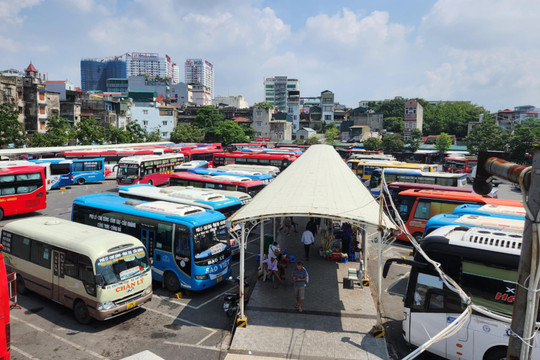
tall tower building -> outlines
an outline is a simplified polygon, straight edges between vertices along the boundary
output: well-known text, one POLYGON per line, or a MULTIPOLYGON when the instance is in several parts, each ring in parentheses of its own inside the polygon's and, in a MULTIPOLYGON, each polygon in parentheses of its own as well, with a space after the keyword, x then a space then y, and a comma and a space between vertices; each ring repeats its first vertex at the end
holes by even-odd
POLYGON ((293 90, 292 98, 296 99, 297 96, 299 100, 299 79, 290 79, 285 76, 276 76, 271 78, 266 78, 264 83, 265 93, 265 101, 270 103, 283 112, 288 112, 288 106, 289 92, 293 90))
POLYGON ((213 97, 214 91, 214 69, 212 63, 206 60, 202 59, 187 59, 185 62, 185 81, 187 85, 201 85, 209 91, 210 103, 203 105, 210 105, 213 97))
POLYGON ((414 129, 418 129, 422 132, 423 124, 423 106, 415 100, 409 100, 405 103, 404 120, 404 139, 409 140, 414 129))

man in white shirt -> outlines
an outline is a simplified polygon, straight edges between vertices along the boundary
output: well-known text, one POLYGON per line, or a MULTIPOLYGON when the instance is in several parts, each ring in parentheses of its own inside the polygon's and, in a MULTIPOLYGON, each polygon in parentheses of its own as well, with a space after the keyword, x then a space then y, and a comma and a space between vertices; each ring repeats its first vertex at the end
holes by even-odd
POLYGON ((309 251, 310 247, 314 242, 314 238, 313 233, 309 230, 306 229, 303 233, 301 238, 301 242, 304 244, 305 256, 305 260, 309 262, 309 251))

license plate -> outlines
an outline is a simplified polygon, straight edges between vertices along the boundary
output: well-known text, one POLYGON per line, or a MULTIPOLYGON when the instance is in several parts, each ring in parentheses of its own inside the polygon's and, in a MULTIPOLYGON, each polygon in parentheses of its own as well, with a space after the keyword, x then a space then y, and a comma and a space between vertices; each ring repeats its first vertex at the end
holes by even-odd
POLYGON ((222 276, 216 278, 216 283, 218 283, 222 280, 222 276))
POLYGON ((136 305, 136 301, 134 301, 132 302, 127 304, 126 306, 126 310, 128 310, 135 307, 136 305))

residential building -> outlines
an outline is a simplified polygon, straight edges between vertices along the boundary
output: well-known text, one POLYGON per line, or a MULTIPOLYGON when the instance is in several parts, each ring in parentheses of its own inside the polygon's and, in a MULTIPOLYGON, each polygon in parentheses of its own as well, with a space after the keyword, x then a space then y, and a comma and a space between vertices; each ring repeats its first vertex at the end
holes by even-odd
POLYGON ((362 107, 354 109, 350 110, 349 115, 349 120, 352 121, 353 126, 368 126, 370 132, 383 133, 383 114, 376 113, 372 110, 362 107))
POLYGON ((117 114, 118 106, 115 104, 120 103, 121 99, 107 94, 95 94, 81 93, 81 120, 85 118, 93 118, 100 122, 104 126, 112 125, 116 127, 118 123, 118 118, 117 114))
POLYGON ((322 113, 322 121, 325 123, 330 123, 334 121, 334 110, 335 106, 334 99, 334 93, 328 90, 326 90, 321 92, 321 103, 320 105, 322 113))
POLYGON ((16 69, 11 68, 11 69, 4 70, 0 71, 0 76, 5 77, 21 77, 21 78, 25 76, 25 73, 20 71, 16 69))
POLYGON ((246 101, 242 95, 237 95, 239 96, 222 96, 214 97, 212 100, 212 105, 218 107, 228 107, 240 109, 244 109, 249 108, 248 102, 246 101))
POLYGON ((129 90, 129 86, 128 79, 126 78, 110 78, 106 80, 106 92, 109 93, 127 93, 129 90))
POLYGON ((420 103, 415 100, 409 100, 405 103, 404 116, 404 139, 409 140, 414 129, 418 129, 422 132, 423 124, 423 107, 420 103))
POLYGON ((310 107, 309 112, 309 126, 306 127, 321 129, 322 125, 322 110, 320 106, 319 105, 315 105, 310 107))
POLYGON ((75 91, 76 88, 75 85, 67 80, 59 81, 50 81, 48 80, 44 82, 47 90, 50 91, 56 92, 60 94, 60 101, 66 100, 66 92, 69 91, 75 91))
POLYGON ((0 104, 7 103, 12 105, 14 109, 19 113, 18 120, 21 124, 24 124, 24 112, 23 89, 23 77, 10 75, 11 76, 0 76, 0 104))
POLYGON ((60 101, 60 116, 68 121, 72 127, 76 125, 80 122, 81 118, 81 114, 82 104, 81 100, 82 92, 79 88, 78 90, 65 90, 65 99, 60 101))
POLYGON ((131 107, 131 111, 132 121, 137 122, 144 129, 148 132, 155 131, 157 128, 161 137, 164 141, 170 139, 171 134, 175 126, 176 112, 176 108, 171 106, 162 106, 156 102, 145 104, 136 103, 135 106, 131 107))
POLYGON ((165 103, 170 104, 175 104, 184 105, 188 103, 189 99, 188 88, 185 83, 172 84, 169 79, 158 79, 140 75, 138 76, 130 76, 128 79, 128 87, 130 92, 151 91, 155 91, 158 95, 162 95, 165 103))
POLYGON ((191 103, 201 106, 208 105, 212 105, 212 96, 210 90, 207 86, 199 84, 192 84, 190 93, 187 97, 191 98, 191 103))
POLYGON ((307 127, 299 129, 296 133, 296 138, 299 139, 306 140, 314 136, 316 136, 316 131, 311 128, 307 127))
POLYGON ((59 100, 59 93, 53 92, 49 94, 37 69, 31 63, 25 70, 25 76, 23 79, 23 90, 24 114, 24 126, 27 134, 32 134, 35 132, 45 133, 49 117, 59 115, 60 111, 59 100))
POLYGON ((292 125, 292 131, 294 135, 300 128, 300 90, 288 90, 287 107, 287 113, 288 117, 290 117, 292 125))
MULTIPOLYGON (((206 89, 199 87, 195 91, 199 92, 202 88, 204 91, 209 93, 209 101, 201 105, 211 105, 211 101, 214 95, 214 71, 213 64, 206 60, 202 59, 187 59, 185 62, 185 81, 187 85, 203 85, 206 89)), ((208 97, 205 94, 203 97, 204 98, 208 97)), ((199 98, 200 93, 196 96, 199 98)))
POLYGON ((272 119, 272 115, 273 111, 261 108, 253 108, 253 121, 251 126, 255 131, 255 137, 264 138, 270 138, 270 142, 279 142, 292 139, 292 124, 286 120, 276 120, 272 119))
POLYGON ((276 108, 284 112, 288 112, 288 103, 289 91, 298 91, 298 95, 295 93, 292 95, 295 100, 297 95, 299 100, 299 94, 300 88, 298 79, 290 79, 285 76, 276 76, 271 78, 266 78, 264 82, 264 86, 265 92, 264 96, 265 102, 269 102, 276 108))

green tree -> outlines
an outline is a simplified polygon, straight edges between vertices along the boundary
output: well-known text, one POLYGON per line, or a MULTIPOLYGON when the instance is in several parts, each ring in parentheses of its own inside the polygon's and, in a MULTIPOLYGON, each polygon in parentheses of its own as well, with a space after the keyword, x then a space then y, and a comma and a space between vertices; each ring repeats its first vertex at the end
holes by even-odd
POLYGON ((273 112, 274 107, 275 106, 268 102, 260 102, 253 105, 253 108, 261 109, 265 109, 271 112, 272 110, 273 112))
POLYGON ((145 141, 146 137, 146 131, 142 127, 136 120, 129 122, 126 127, 126 129, 128 133, 129 139, 128 143, 140 143, 145 141))
POLYGON ((383 114, 384 118, 389 117, 394 117, 403 118, 405 110, 405 104, 408 99, 397 97, 391 100, 386 100, 372 104, 373 106, 372 110, 376 112, 374 113, 379 113, 383 114))
POLYGON ((464 138, 468 151, 472 154, 476 154, 480 151, 495 150, 505 151, 507 147, 509 136, 506 130, 496 125, 494 120, 488 119, 489 120, 484 119, 482 123, 473 128, 468 136, 464 138))
POLYGON ((222 113, 221 113, 214 107, 209 105, 205 105, 200 108, 197 112, 195 117, 194 124, 198 126, 199 128, 204 129, 211 128, 215 126, 219 123, 223 121, 224 117, 222 113))
POLYGON ((381 139, 375 137, 371 137, 367 139, 366 139, 363 144, 365 150, 382 150, 383 148, 383 143, 381 139))
POLYGON ((105 141, 112 144, 116 144, 129 143, 130 141, 130 134, 128 131, 123 128, 118 128, 114 127, 111 123, 109 125, 105 132, 105 141))
POLYGON ((320 142, 317 136, 312 136, 304 141, 304 145, 310 145, 319 144, 320 142))
POLYGON ((402 134, 390 134, 383 137, 382 142, 383 149, 385 153, 393 153, 402 152, 404 148, 405 145, 402 134))
POLYGON ((330 144, 334 144, 335 140, 339 137, 337 126, 336 128, 335 123, 334 126, 326 129, 325 134, 326 142, 330 144))
POLYGON ((530 163, 531 159, 526 159, 525 156, 526 153, 533 154, 534 149, 535 137, 531 127, 525 126, 519 123, 515 125, 513 134, 510 138, 509 142, 510 156, 510 160, 516 163, 523 164, 530 163))
POLYGON ((450 136, 446 133, 442 132, 435 142, 435 149, 438 151, 440 159, 442 159, 444 155, 450 148, 452 144, 452 140, 450 136))
POLYGON ((106 135, 105 129, 99 121, 92 117, 88 118, 83 118, 75 127, 76 137, 78 141, 78 144, 82 145, 103 144, 106 138, 105 133, 106 135))
POLYGON ((205 137, 205 141, 210 142, 221 142, 224 147, 232 143, 245 143, 249 141, 249 138, 245 134, 243 129, 235 122, 231 120, 225 120, 220 122, 215 126, 207 129, 205 137))
POLYGON ((489 112, 482 107, 466 102, 445 102, 432 107, 431 105, 424 109, 424 125, 423 132, 428 135, 437 134, 444 132, 455 135, 459 139, 463 138, 467 135, 468 127, 468 123, 478 121, 480 114, 484 114, 484 119, 489 116, 489 112))
POLYGON ((18 120, 18 113, 14 106, 7 103, 2 103, 4 104, 0 104, 0 146, 4 147, 5 146, 13 143, 15 147, 21 147, 26 141, 24 129, 22 125, 18 120))
POLYGON ((153 130, 149 132, 145 132, 145 142, 158 142, 162 140, 161 138, 160 129, 159 127, 158 127, 153 130))
MULTIPOLYGON (((75 138, 75 132, 69 123, 67 119, 62 118, 58 116, 54 116, 49 118, 47 122, 46 132, 44 136, 38 135, 35 140, 30 141, 33 144, 43 144, 40 146, 64 146, 68 144, 69 140, 75 138)), ((32 139, 35 137, 33 135, 32 139)))
POLYGON ((399 117, 384 117, 383 120, 383 127, 387 132, 398 133, 403 134, 404 128, 404 123, 403 116, 399 117))
POLYGON ((46 147, 50 146, 49 141, 46 135, 47 134, 41 133, 37 132, 33 133, 28 142, 29 147, 46 147))
POLYGON ((414 129, 411 133, 410 139, 408 141, 408 149, 413 153, 417 151, 422 143, 422 132, 418 129, 414 129))
POLYGON ((522 124, 525 127, 530 128, 535 137, 536 138, 540 138, 540 119, 530 118, 528 118, 524 120, 522 124))
POLYGON ((181 124, 176 126, 171 134, 170 140, 175 143, 188 143, 195 142, 193 143, 203 142, 205 135, 203 130, 196 126, 185 124, 181 124))

